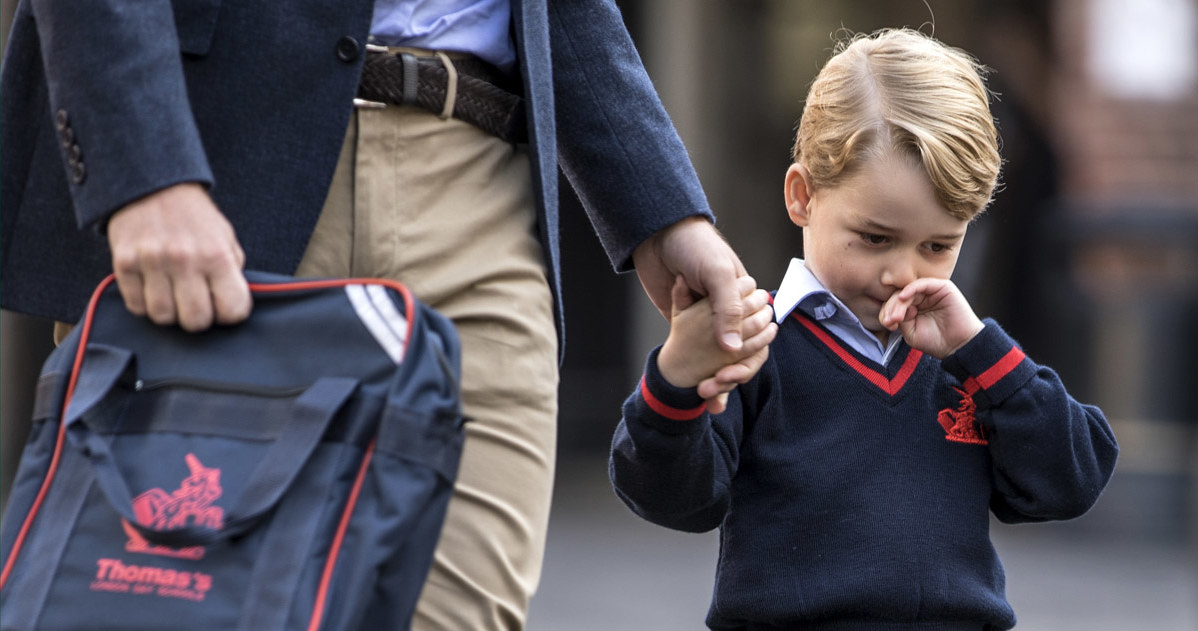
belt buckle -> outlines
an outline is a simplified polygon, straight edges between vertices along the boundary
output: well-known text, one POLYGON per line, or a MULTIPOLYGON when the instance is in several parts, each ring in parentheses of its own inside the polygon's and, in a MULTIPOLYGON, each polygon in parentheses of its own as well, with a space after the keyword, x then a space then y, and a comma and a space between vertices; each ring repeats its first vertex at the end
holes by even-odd
MULTIPOLYGON (((387 107, 387 103, 359 98, 353 98, 353 105, 355 109, 383 109, 387 107)), ((389 49, 385 46, 367 42, 365 49, 368 54, 387 54, 389 49)))
POLYGON ((387 103, 358 98, 353 98, 353 105, 355 109, 383 109, 387 107, 387 103))

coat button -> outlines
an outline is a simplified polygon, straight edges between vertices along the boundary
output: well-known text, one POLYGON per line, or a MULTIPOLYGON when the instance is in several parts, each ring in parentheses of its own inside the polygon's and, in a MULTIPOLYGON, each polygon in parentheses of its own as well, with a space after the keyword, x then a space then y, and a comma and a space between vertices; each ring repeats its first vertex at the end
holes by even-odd
POLYGON ((71 164, 72 178, 73 182, 77 185, 82 184, 86 178, 86 170, 84 164, 81 162, 76 162, 71 164))
POLYGON ((59 109, 56 113, 55 120, 57 129, 61 131, 67 128, 69 122, 68 115, 65 109, 59 109))
POLYGON ((344 62, 351 62, 357 59, 360 53, 361 47, 357 40, 350 36, 346 36, 339 39, 336 45, 336 53, 338 58, 344 62))

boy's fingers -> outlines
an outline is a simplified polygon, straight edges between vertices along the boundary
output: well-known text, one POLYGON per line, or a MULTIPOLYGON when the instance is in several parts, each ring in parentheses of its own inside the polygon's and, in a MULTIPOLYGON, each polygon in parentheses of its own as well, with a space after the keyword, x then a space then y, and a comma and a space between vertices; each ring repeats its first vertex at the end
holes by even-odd
POLYGON ((768 357, 768 345, 736 363, 728 365, 720 369, 711 380, 713 382, 711 394, 700 392, 700 396, 708 399, 718 392, 730 391, 737 386, 748 382, 760 369, 768 357))
POLYGON ((718 414, 722 413, 726 410, 728 395, 726 392, 708 401, 706 405, 708 412, 712 414, 718 414))
POLYGON ((742 348, 746 355, 736 362, 720 368, 713 377, 701 381, 698 387, 698 394, 708 402, 710 412, 712 399, 719 395, 730 391, 739 385, 746 383, 755 376, 768 357, 769 344, 775 339, 778 329, 777 325, 770 320, 758 331, 745 339, 742 348))
POLYGON ((906 297, 902 294, 908 289, 905 287, 903 291, 897 292, 890 297, 882 307, 879 314, 879 321, 886 328, 893 331, 899 324, 905 320, 908 313, 908 309, 914 300, 914 296, 906 297))
POLYGON ((755 313, 763 308, 768 307, 770 298, 769 293, 764 290, 757 289, 752 291, 744 296, 743 302, 744 308, 744 313, 747 315, 755 313))
POLYGON ((752 352, 757 349, 750 350, 746 348, 748 344, 748 339, 754 337, 766 329, 769 325, 773 323, 773 310, 768 305, 759 308, 752 312, 742 323, 742 335, 745 341, 746 347, 742 347, 742 351, 746 353, 752 352))
POLYGON ((697 392, 706 402, 710 403, 716 399, 720 399, 726 401, 726 395, 739 384, 732 381, 721 381, 714 377, 710 377, 700 382, 697 386, 697 392))
POLYGON ((779 327, 771 319, 765 323, 761 330, 756 332, 745 340, 744 346, 744 350, 751 354, 755 354, 763 349, 767 349, 776 336, 779 327))

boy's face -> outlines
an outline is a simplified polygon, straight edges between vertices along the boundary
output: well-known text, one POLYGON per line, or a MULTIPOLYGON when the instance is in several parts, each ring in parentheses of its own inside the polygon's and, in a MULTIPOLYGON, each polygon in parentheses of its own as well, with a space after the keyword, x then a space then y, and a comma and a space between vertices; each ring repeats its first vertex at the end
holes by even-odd
POLYGON ((885 340, 888 334, 879 321, 880 309, 890 296, 915 279, 925 277, 949 279, 956 264, 968 222, 954 217, 937 201, 932 184, 920 165, 889 155, 869 160, 858 173, 834 186, 812 191, 806 169, 800 165, 792 165, 786 176, 786 199, 788 212, 793 222, 803 228, 804 257, 807 266, 824 285, 856 315, 866 328, 885 340))

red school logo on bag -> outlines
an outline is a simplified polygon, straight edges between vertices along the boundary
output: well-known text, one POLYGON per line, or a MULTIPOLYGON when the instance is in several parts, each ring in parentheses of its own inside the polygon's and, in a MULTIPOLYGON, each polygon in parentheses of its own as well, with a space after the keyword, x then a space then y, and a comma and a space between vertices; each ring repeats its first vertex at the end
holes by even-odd
MULTIPOLYGON (((220 484, 220 469, 205 467, 193 453, 184 456, 191 475, 184 478, 178 490, 168 493, 160 488, 152 488, 133 499, 133 511, 139 525, 161 530, 183 527, 192 524, 219 529, 224 525, 224 510, 212 504, 223 494, 220 484)), ((138 595, 152 595, 202 602, 212 586, 213 577, 205 572, 180 570, 150 565, 132 565, 113 558, 101 558, 97 560, 95 577, 90 586, 90 590, 138 595)), ((151 544, 123 518, 122 527, 129 538, 125 546, 126 551, 199 561, 204 555, 204 548, 200 546, 177 548, 151 544)))
MULTIPOLYGON (((224 510, 212 504, 223 495, 220 483, 220 469, 205 467, 194 454, 190 453, 184 457, 191 474, 182 480, 180 488, 169 494, 161 488, 152 488, 133 499, 133 510, 139 524, 158 530, 177 528, 193 524, 220 530, 224 524, 224 510)), ((122 525, 129 539, 126 545, 126 551, 197 560, 204 556, 204 548, 200 546, 177 548, 151 544, 123 518, 122 525)))

